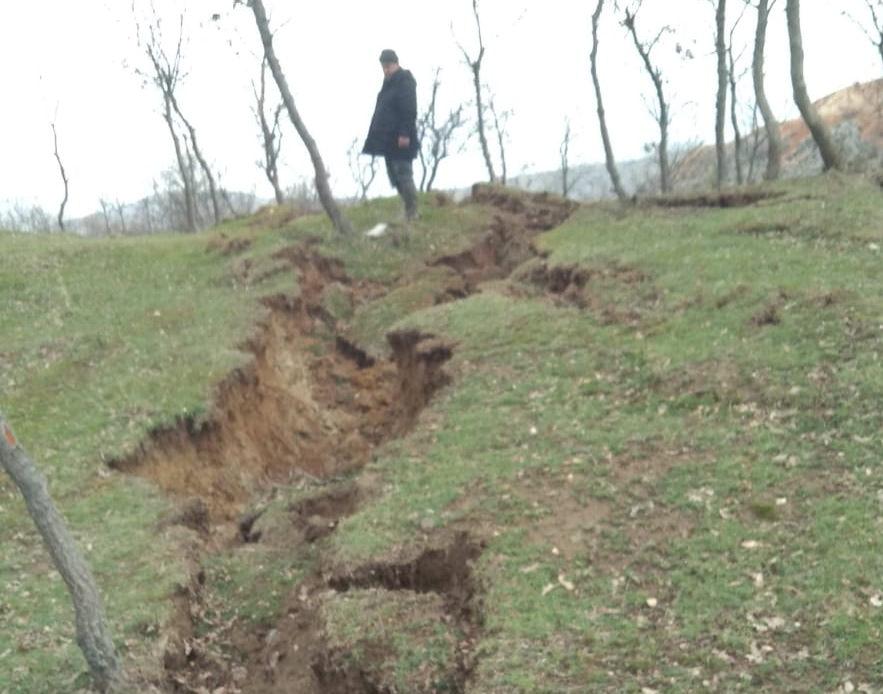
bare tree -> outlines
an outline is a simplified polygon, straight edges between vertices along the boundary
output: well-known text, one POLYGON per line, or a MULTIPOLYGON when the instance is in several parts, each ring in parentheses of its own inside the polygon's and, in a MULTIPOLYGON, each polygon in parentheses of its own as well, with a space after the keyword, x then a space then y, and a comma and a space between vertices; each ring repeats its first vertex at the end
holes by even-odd
POLYGON ((265 56, 261 62, 260 89, 258 89, 252 81, 252 86, 255 98, 254 113, 261 131, 263 150, 263 159, 259 165, 273 188, 276 202, 279 206, 284 203, 284 195, 279 182, 278 164, 282 135, 280 127, 280 118, 284 104, 278 104, 273 113, 272 122, 268 116, 266 108, 266 79, 267 61, 265 56))
MULTIPOLYGON (((178 41, 173 60, 169 60, 161 44, 161 35, 158 29, 158 22, 154 14, 149 33, 146 37, 142 37, 140 22, 136 21, 136 31, 138 44, 143 47, 150 61, 152 69, 151 80, 161 91, 163 99, 163 115, 172 139, 181 182, 183 188, 186 213, 186 229, 191 232, 196 231, 197 227, 196 219, 194 183, 188 163, 181 145, 181 140, 176 128, 172 95, 177 87, 180 76, 180 66, 183 37, 183 27, 179 34, 178 41)), ((132 6, 133 15, 137 14, 134 0, 132 6)))
POLYGON ((355 182, 357 183, 359 190, 359 197, 362 202, 366 201, 368 196, 368 192, 376 177, 378 170, 376 156, 371 156, 368 163, 363 163, 361 156, 361 148, 359 139, 355 138, 352 142, 348 150, 348 163, 355 182))
POLYGON ((0 412, 0 464, 16 485, 56 567, 70 592, 75 612, 77 642, 88 664, 95 683, 101 692, 128 692, 132 690, 126 681, 121 662, 114 647, 100 595, 90 570, 79 551, 62 517, 50 496, 46 480, 22 448, 9 425, 0 412))
POLYGON ((150 197, 146 197, 141 201, 144 223, 144 231, 149 234, 152 234, 154 230, 154 225, 151 201, 150 197))
POLYGON ((842 170, 843 166, 841 154, 835 145, 828 128, 817 112, 809 98, 804 75, 804 54, 800 18, 800 0, 787 0, 786 9, 791 56, 791 78, 795 102, 812 134, 822 158, 825 170, 833 169, 842 170))
POLYGON ((437 113, 438 108, 437 102, 440 85, 440 69, 436 69, 430 100, 427 108, 418 121, 418 133, 421 146, 419 153, 422 170, 422 174, 419 189, 423 192, 431 190, 438 172, 441 162, 449 156, 453 140, 457 131, 466 124, 463 114, 463 104, 454 109, 450 110, 445 120, 439 123, 437 113))
POLYGON ((115 202, 114 206, 120 221, 120 229, 121 233, 125 235, 127 232, 127 227, 125 213, 125 205, 117 199, 115 202))
POLYGON ((755 38, 752 70, 755 95, 757 104, 763 118, 767 137, 767 166, 765 176, 767 180, 777 180, 781 173, 782 150, 783 148, 779 125, 767 98, 765 88, 764 64, 766 37, 769 14, 777 0, 758 0, 757 7, 758 17, 755 38))
POLYGON ((493 97, 490 98, 488 106, 494 121, 494 127, 500 154, 501 168, 500 183, 505 186, 507 184, 508 174, 506 152, 506 147, 507 131, 506 126, 512 111, 497 112, 493 97))
POLYGON ((61 231, 65 231, 64 216, 64 211, 69 198, 69 182, 59 153, 57 132, 54 120, 50 125, 53 133, 54 149, 54 155, 59 167, 61 177, 64 189, 64 196, 60 206, 57 219, 59 227, 61 231))
POLYGON ((109 235, 111 234, 110 207, 109 203, 105 199, 101 198, 99 202, 101 208, 104 224, 104 229, 106 234, 109 235))
POLYGON ((182 148, 180 139, 175 128, 170 99, 164 95, 164 109, 163 116, 168 126, 173 143, 183 191, 186 214, 186 229, 191 232, 195 232, 197 228, 195 202, 195 184, 192 177, 192 169, 189 165, 182 148))
POLYGON ((481 69, 486 49, 484 45, 478 4, 478 0, 472 0, 473 13, 476 25, 478 42, 478 50, 475 57, 471 57, 467 50, 461 44, 459 47, 472 74, 475 94, 476 116, 476 131, 478 135, 490 183, 495 183, 497 179, 488 142, 485 125, 485 109, 483 95, 483 87, 481 81, 481 69))
POLYGON ((660 131, 660 139, 657 146, 660 172, 660 186, 662 193, 671 192, 671 176, 668 146, 668 130, 670 123, 669 106, 664 93, 664 84, 661 70, 653 65, 651 53, 664 34, 672 30, 667 26, 663 27, 649 43, 642 42, 638 36, 635 19, 642 4, 639 0, 634 10, 626 7, 624 24, 632 36, 635 47, 654 86, 658 107, 654 114, 660 131))
POLYGON ((50 216, 41 206, 37 205, 26 206, 18 200, 13 206, 12 209, 7 211, 4 224, 10 231, 27 232, 50 232, 53 228, 53 222, 50 216))
MULTIPOLYGON (((180 120, 185 126, 190 136, 189 139, 193 154, 199 164, 206 182, 208 184, 214 222, 215 226, 221 222, 221 216, 217 186, 214 176, 199 146, 195 129, 188 119, 183 115, 174 92, 174 89, 170 93, 170 98, 171 104, 180 120)), ((194 178, 191 173, 191 180, 194 178)))
MULTIPOLYGON (((220 223, 221 217, 217 186, 211 169, 199 145, 195 127, 184 115, 177 96, 177 88, 181 75, 180 71, 184 32, 184 14, 179 15, 178 29, 179 33, 174 59, 169 59, 162 44, 161 24, 154 11, 149 27, 149 33, 145 43, 145 50, 151 62, 154 72, 154 82, 162 92, 167 112, 171 109, 184 126, 189 136, 189 144, 202 172, 209 189, 214 224, 220 223)), ((170 112, 166 120, 172 119, 170 112)), ((191 174, 191 186, 194 178, 191 174)), ((140 38, 140 26, 138 32, 140 38)))
POLYGON ((601 15, 603 11, 604 0, 598 0, 596 7, 592 16, 592 36, 593 42, 590 57, 591 74, 597 103, 597 111, 602 140, 605 152, 606 167, 616 194, 620 200, 625 200, 627 197, 620 178, 615 159, 607 125, 598 70, 598 47, 599 43, 598 34, 601 15))
POLYGON ((717 75, 718 83, 717 88, 715 134, 717 167, 716 172, 718 190, 722 188, 727 178, 726 144, 725 129, 728 83, 728 67, 725 35, 726 27, 726 0, 716 0, 716 33, 715 48, 717 59, 717 75))
POLYGON ((335 228, 340 234, 351 234, 353 230, 349 220, 344 216, 332 195, 325 166, 315 142, 309 133, 297 109, 286 79, 275 53, 272 42, 273 37, 271 33, 264 5, 262 0, 248 0, 253 12, 257 27, 261 37, 265 55, 290 118, 310 155, 315 171, 315 185, 323 207, 335 228))

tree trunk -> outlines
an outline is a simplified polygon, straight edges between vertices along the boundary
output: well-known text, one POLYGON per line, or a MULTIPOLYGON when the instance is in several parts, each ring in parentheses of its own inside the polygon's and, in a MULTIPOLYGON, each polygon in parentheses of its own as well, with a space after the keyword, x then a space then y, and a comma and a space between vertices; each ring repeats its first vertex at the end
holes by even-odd
POLYGON ((127 232, 127 227, 125 219, 124 207, 117 198, 115 205, 120 221, 121 232, 124 236, 127 232))
MULTIPOLYGON (((496 133, 500 155, 501 167, 500 182, 504 187, 507 183, 508 177, 504 132, 500 117, 497 112, 492 98, 489 104, 489 108, 494 119, 494 126, 496 133)), ((504 121, 506 117, 505 111, 503 117, 504 121)))
POLYGON ((146 230, 147 234, 152 234, 154 230, 153 227, 153 222, 150 203, 150 198, 146 197, 143 201, 145 218, 146 230))
POLYGON ((174 93, 170 92, 169 97, 175 112, 184 124, 189 133, 194 155, 202 170, 208 184, 212 206, 213 217, 215 226, 219 224, 221 220, 220 208, 216 183, 210 168, 198 145, 195 129, 182 113, 174 93))
POLYGON ((727 176, 725 129, 728 81, 728 72, 725 37, 726 21, 726 0, 717 0, 716 15, 716 45, 718 85, 717 89, 715 134, 717 165, 717 185, 718 189, 722 188, 726 180, 727 176))
POLYGON ((562 197, 567 198, 570 192, 569 167, 569 151, 571 135, 571 128, 569 120, 565 121, 565 132, 559 149, 561 170, 562 188, 562 197))
POLYGON ((109 215, 107 202, 103 199, 100 200, 100 205, 102 209, 103 218, 105 223, 105 232, 108 237, 111 233, 110 215, 109 215))
POLYGON ((486 133, 484 115, 484 109, 480 79, 481 58, 483 57, 483 49, 478 60, 470 64, 473 75, 473 82, 476 96, 477 122, 477 130, 482 151, 488 173, 490 183, 495 183, 497 179, 492 160, 486 133))
POLYGON ((45 479, 19 444, 4 417, 0 413, 0 462, 21 492, 30 515, 42 537, 57 570, 64 580, 71 595, 75 613, 77 642, 87 661, 96 685, 101 692, 126 692, 133 691, 126 684, 121 662, 114 648, 104 613, 101 599, 90 570, 81 556, 65 523, 50 497, 45 479))
POLYGON ((653 67, 650 57, 649 49, 642 44, 637 35, 635 24, 635 15, 626 9, 626 18, 625 23, 631 34, 636 48, 653 83, 657 98, 659 109, 657 121, 660 131, 660 140, 658 150, 660 173, 660 185, 662 193, 667 193, 671 191, 671 177, 668 150, 669 107, 664 94, 661 72, 653 67))
POLYGON ((737 105, 737 87, 735 71, 735 59, 733 54, 732 41, 727 49, 729 62, 729 73, 728 78, 729 82, 731 103, 730 108, 731 121, 734 133, 734 155, 737 185, 742 185, 745 179, 743 165, 743 141, 739 123, 737 105))
POLYGON ((349 221, 340 210, 331 192, 326 170, 317 146, 307 129, 296 108, 294 100, 274 50, 266 12, 262 0, 251 0, 251 5, 263 45, 265 54, 291 120, 309 153, 315 172, 315 184, 322 205, 336 230, 342 234, 350 234, 354 231, 349 221))
POLYGON ((804 55, 800 19, 800 7, 799 0, 787 0, 786 9, 791 55, 791 75, 794 98, 803 118, 811 132, 820 152, 825 170, 833 169, 842 170, 843 166, 841 155, 834 143, 828 128, 815 109, 809 97, 804 76, 804 55))
POLYGON ((606 121, 606 116, 602 97, 601 86, 598 71, 598 62, 597 58, 599 41, 598 36, 598 29, 603 8, 604 0, 599 0, 592 16, 592 32, 593 44, 590 56, 591 73, 597 104, 597 111, 602 140, 604 146, 606 167, 614 190, 618 198, 623 202, 627 199, 618 170, 606 121))
POLYGON ((762 115, 767 136, 768 155, 765 180, 777 180, 780 176, 783 145, 778 122, 772 110, 765 91, 764 61, 766 36, 770 7, 769 0, 758 0, 758 16, 755 40, 752 70, 756 101, 762 115))
POLYGON ((197 228, 194 206, 194 195, 192 182, 189 170, 183 154, 180 141, 174 125, 171 102, 168 94, 164 94, 165 109, 164 114, 173 142, 175 153, 184 191, 184 198, 187 230, 191 232, 195 232, 197 228))
POLYGON ((261 67, 261 73, 260 94, 255 90, 257 105, 257 115, 262 134, 264 154, 264 171, 273 189, 276 202, 280 206, 284 204, 284 194, 279 183, 278 162, 281 135, 278 131, 279 118, 282 106, 277 107, 274 118, 273 126, 271 127, 266 115, 266 68, 267 62, 264 58, 261 67))
POLYGON ((480 76, 481 66, 485 52, 478 5, 478 0, 472 0, 472 6, 477 30, 479 49, 478 54, 475 60, 471 59, 465 49, 461 45, 461 50, 467 63, 472 71, 474 88, 476 97, 476 126, 483 155, 487 169, 490 183, 495 183, 497 179, 493 164, 485 130, 484 108, 480 76))
POLYGON ((53 134, 54 144, 54 155, 58 164, 64 188, 64 197, 61 203, 57 219, 61 231, 65 231, 64 220, 64 211, 69 198, 69 184, 65 169, 59 154, 58 148, 57 133, 54 121, 51 125, 53 134))

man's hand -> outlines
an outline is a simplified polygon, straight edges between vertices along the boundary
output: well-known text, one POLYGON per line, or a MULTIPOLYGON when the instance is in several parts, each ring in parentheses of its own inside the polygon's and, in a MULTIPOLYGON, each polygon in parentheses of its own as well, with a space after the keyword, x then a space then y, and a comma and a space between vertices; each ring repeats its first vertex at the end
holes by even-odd
POLYGON ((400 149, 407 149, 410 145, 410 138, 407 136, 398 136, 398 145, 400 149))

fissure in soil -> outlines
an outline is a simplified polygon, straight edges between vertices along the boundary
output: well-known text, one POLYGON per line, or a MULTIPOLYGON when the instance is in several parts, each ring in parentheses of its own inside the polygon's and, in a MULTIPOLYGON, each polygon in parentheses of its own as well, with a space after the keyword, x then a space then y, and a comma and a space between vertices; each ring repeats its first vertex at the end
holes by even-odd
MULTIPOLYGON (((272 482, 286 482, 299 477, 328 478, 361 468, 377 445, 405 433, 436 391, 450 381, 442 366, 452 357, 453 346, 430 335, 407 330, 388 335, 391 357, 377 360, 340 333, 332 316, 322 307, 322 294, 329 284, 344 288, 354 304, 379 297, 384 288, 350 280, 341 262, 323 257, 308 243, 284 250, 275 257, 298 272, 299 296, 274 296, 264 301, 268 312, 257 336, 245 346, 254 356, 249 366, 234 373, 219 386, 211 416, 203 421, 188 420, 154 433, 136 454, 112 464, 115 468, 146 477, 182 503, 175 520, 209 535, 214 525, 240 518, 234 532, 242 543, 262 542, 257 513, 242 515, 242 510, 257 490, 272 482)), ((393 594, 439 596, 442 621, 450 622, 462 636, 449 671, 442 674, 449 691, 462 691, 474 665, 474 648, 481 626, 481 609, 471 567, 482 551, 481 542, 461 533, 405 559, 373 563, 327 576, 313 575, 292 592, 274 629, 233 626, 222 636, 228 649, 239 653, 233 660, 210 657, 192 636, 204 575, 195 570, 193 584, 176 598, 181 605, 179 634, 166 656, 169 689, 182 692, 218 689, 246 692, 387 692, 388 687, 360 668, 341 667, 340 654, 326 644, 320 612, 323 596, 375 590, 393 594)), ((491 204, 500 211, 484 237, 468 251, 438 259, 433 264, 450 266, 460 277, 464 290, 450 293, 453 300, 477 290, 481 282, 508 276, 516 266, 539 254, 531 243, 536 234, 562 223, 576 206, 544 195, 521 196, 479 185, 473 190, 474 200, 491 204)), ((288 511, 303 543, 313 543, 334 531, 340 519, 355 512, 363 499, 359 484, 344 484, 293 505, 288 511)))

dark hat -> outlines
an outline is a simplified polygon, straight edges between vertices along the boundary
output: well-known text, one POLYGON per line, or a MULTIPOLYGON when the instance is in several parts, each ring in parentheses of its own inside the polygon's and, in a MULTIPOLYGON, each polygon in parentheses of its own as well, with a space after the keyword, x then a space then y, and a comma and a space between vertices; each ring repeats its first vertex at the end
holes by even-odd
POLYGON ((397 55, 395 51, 391 49, 384 49, 380 55, 380 62, 385 64, 388 63, 394 63, 398 64, 399 60, 397 55))

